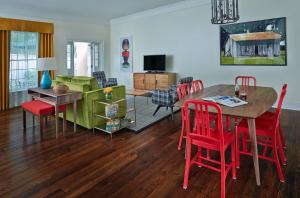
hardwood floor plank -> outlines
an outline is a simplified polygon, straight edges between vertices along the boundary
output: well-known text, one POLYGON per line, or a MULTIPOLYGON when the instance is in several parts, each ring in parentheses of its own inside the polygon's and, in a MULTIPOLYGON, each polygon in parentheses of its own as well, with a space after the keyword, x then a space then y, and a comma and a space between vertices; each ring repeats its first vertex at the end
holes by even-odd
MULTIPOLYGON (((55 139, 55 131, 54 120, 50 120, 48 125, 45 129, 45 137, 43 141, 40 140, 39 127, 31 127, 32 119, 28 116, 27 123, 29 127, 25 134, 22 129, 22 113, 19 107, 5 112, 0 112, 0 197, 122 197, 126 196, 137 197, 220 197, 220 174, 207 169, 195 166, 191 169, 188 190, 183 190, 182 185, 185 162, 184 155, 184 148, 180 151, 176 150, 180 131, 180 113, 175 114, 174 120, 165 119, 146 129, 142 133, 136 134, 128 130, 121 131, 113 136, 113 140, 111 143, 107 134, 99 133, 94 134, 90 131, 78 126, 78 133, 74 134, 72 122, 67 124, 67 136, 55 139)), ((275 166, 269 162, 260 159, 261 180, 262 185, 256 187, 252 157, 241 156, 241 167, 237 171, 237 180, 232 180, 229 174, 226 183, 226 197, 299 197, 300 193, 299 181, 300 177, 300 111, 283 110, 281 122, 287 144, 286 154, 288 161, 287 167, 282 167, 286 177, 286 183, 280 183, 275 166)), ((194 147, 193 152, 197 152, 194 147)))

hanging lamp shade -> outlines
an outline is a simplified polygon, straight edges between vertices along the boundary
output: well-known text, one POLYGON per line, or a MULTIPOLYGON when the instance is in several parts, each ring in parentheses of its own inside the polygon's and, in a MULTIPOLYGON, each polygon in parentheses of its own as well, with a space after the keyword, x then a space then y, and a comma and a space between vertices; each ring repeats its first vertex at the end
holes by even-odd
POLYGON ((212 18, 211 20, 212 24, 222 24, 231 23, 235 22, 239 20, 238 4, 238 0, 211 0, 212 6, 211 4, 212 10, 212 18))

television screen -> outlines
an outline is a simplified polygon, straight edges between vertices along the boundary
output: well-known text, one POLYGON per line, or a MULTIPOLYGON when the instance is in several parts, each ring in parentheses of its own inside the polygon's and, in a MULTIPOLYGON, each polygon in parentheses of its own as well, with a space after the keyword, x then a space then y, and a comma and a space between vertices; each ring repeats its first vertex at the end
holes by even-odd
POLYGON ((144 58, 144 70, 147 71, 164 71, 165 69, 166 59, 166 55, 145 55, 144 58))

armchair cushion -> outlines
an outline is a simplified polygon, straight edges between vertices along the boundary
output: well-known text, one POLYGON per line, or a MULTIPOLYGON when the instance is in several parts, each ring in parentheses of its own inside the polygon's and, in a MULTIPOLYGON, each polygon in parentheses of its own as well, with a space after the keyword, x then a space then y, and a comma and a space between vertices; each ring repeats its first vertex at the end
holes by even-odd
POLYGON ((191 87, 193 79, 193 77, 185 77, 180 79, 179 80, 179 84, 181 84, 188 83, 190 87, 191 87))
POLYGON ((157 89, 153 91, 152 98, 152 102, 155 104, 163 106, 173 106, 174 104, 178 99, 178 98, 176 90, 176 85, 172 85, 168 90, 161 90, 157 89))
POLYGON ((108 78, 108 81, 106 78, 105 73, 104 71, 100 71, 98 72, 93 72, 93 75, 96 79, 100 88, 103 88, 112 86, 116 86, 118 85, 117 83, 117 79, 115 78, 108 78))

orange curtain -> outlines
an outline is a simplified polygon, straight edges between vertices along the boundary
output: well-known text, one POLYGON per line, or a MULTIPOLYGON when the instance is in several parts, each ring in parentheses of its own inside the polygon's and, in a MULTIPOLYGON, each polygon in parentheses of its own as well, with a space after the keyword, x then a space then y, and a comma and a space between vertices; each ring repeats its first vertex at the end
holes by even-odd
POLYGON ((0 77, 0 111, 3 111, 8 109, 9 107, 9 45, 10 35, 10 31, 4 30, 0 30, 0 77))
POLYGON ((33 32, 46 33, 53 33, 54 31, 54 27, 53 23, 40 22, 36 21, 32 21, 16 19, 4 18, 0 18, 0 30, 19 31, 33 32))
MULTIPOLYGON (((54 53, 53 52, 53 34, 51 33, 40 33, 39 42, 39 58, 49 57, 53 57, 54 53)), ((40 82, 42 75, 42 71, 39 71, 38 76, 38 81, 40 84, 40 82)), ((55 75, 54 71, 50 71, 51 80, 52 78, 53 80, 55 75)))

